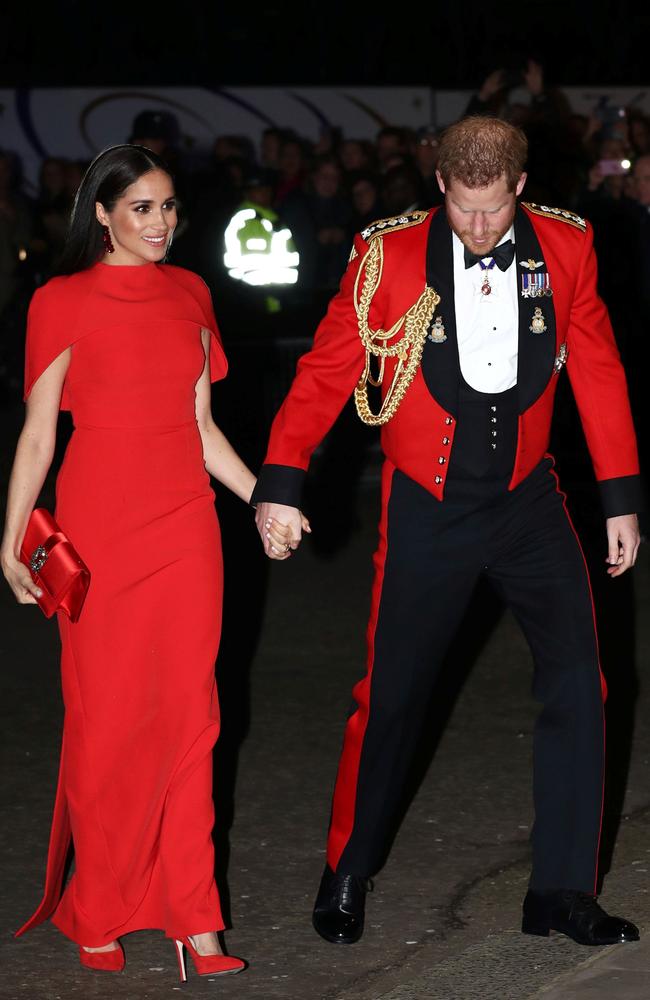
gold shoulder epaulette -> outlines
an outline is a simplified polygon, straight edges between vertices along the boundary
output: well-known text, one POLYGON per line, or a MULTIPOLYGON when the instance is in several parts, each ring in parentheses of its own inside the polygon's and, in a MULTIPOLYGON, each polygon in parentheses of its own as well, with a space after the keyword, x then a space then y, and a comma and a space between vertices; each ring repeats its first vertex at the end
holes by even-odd
POLYGON ((369 242, 374 238, 387 232, 392 232, 421 224, 427 217, 430 212, 422 210, 416 210, 405 214, 378 220, 374 222, 360 233, 365 242, 369 242))
POLYGON ((551 207, 544 205, 539 205, 535 203, 523 202, 523 206, 535 214, 548 218, 552 218, 566 223, 584 232, 586 231, 586 220, 571 211, 555 207, 551 207))

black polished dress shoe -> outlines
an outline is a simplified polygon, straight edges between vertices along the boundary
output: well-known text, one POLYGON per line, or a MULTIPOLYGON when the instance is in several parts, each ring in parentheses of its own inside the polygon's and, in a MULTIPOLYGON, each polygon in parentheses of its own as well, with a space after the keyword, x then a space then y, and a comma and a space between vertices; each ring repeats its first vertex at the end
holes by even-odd
POLYGON ((372 889, 372 881, 367 878, 354 875, 334 873, 329 866, 326 866, 320 885, 314 908, 312 920, 315 929, 319 935, 328 941, 336 943, 351 944, 359 940, 363 932, 366 893, 372 889))
POLYGON ((595 896, 580 891, 564 890, 549 892, 537 892, 529 889, 523 904, 522 932, 535 935, 548 936, 551 929, 567 935, 581 945, 608 945, 639 940, 639 930, 633 923, 618 917, 608 915, 597 903, 595 896))

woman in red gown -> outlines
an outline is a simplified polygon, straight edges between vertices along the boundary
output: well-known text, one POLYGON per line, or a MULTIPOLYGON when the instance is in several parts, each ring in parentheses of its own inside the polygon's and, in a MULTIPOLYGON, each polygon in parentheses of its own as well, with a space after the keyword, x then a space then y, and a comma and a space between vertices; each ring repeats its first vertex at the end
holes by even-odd
MULTIPOLYGON (((177 219, 173 186, 163 162, 142 146, 117 146, 103 152, 91 165, 79 189, 60 273, 34 294, 28 317, 25 390, 27 414, 12 473, 2 551, 3 571, 20 602, 34 604, 36 587, 18 555, 25 527, 52 459, 58 409, 71 409, 75 427, 57 481, 55 517, 91 571, 90 587, 79 620, 73 624, 59 611, 65 717, 61 760, 43 901, 18 934, 49 918, 78 945, 82 964, 116 971, 125 965, 119 937, 139 929, 159 928, 175 941, 183 979, 186 947, 199 973, 238 972, 245 963, 222 954, 216 932, 223 929, 213 859, 212 751, 220 728, 214 670, 221 625, 222 568, 219 531, 209 473, 248 503, 255 480, 211 419, 209 382, 223 378, 227 368, 207 288, 197 274, 163 263, 177 219), (72 838, 76 869, 61 894, 64 863, 72 838)), ((277 559, 291 554, 281 528, 273 525, 277 559)))

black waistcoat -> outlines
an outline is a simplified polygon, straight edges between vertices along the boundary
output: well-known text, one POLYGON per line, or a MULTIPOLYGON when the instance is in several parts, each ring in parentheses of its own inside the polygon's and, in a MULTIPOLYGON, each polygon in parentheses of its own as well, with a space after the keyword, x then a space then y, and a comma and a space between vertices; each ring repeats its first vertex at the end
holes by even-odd
POLYGON ((517 444, 518 410, 516 385, 510 389, 499 393, 488 393, 475 390, 461 377, 458 398, 458 412, 456 432, 447 477, 448 481, 457 479, 498 480, 508 480, 512 474, 517 444))

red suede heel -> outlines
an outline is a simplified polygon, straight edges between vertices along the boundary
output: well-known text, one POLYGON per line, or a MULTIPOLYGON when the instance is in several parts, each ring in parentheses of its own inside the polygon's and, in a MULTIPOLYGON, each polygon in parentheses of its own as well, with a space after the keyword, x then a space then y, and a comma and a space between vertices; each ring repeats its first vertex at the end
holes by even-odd
POLYGON ((79 953, 80 963, 85 967, 96 970, 104 971, 119 972, 125 967, 125 956, 121 945, 118 941, 118 948, 104 952, 88 952, 83 947, 79 946, 79 953))
POLYGON ((221 954, 199 955, 188 936, 181 939, 174 939, 177 953, 181 982, 186 982, 187 978, 184 952, 186 948, 191 957, 196 971, 198 975, 218 975, 238 973, 246 967, 246 963, 238 958, 221 954))

